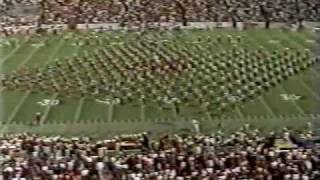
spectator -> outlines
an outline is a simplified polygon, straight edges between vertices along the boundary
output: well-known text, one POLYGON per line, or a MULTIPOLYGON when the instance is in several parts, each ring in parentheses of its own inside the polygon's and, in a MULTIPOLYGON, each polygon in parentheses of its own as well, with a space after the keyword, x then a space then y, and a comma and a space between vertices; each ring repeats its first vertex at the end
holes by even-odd
POLYGON ((157 141, 153 140, 147 150, 141 145, 146 143, 147 134, 129 135, 124 135, 110 139, 94 142, 89 138, 84 137, 80 138, 43 137, 32 134, 8 134, 0 137, 0 172, 4 179, 94 179, 127 179, 131 180, 142 179, 152 180, 157 179, 291 179, 319 179, 319 170, 320 166, 319 151, 308 147, 286 147, 286 150, 280 149, 271 142, 275 137, 283 143, 279 147, 289 142, 288 137, 293 135, 288 132, 284 132, 281 139, 279 135, 273 134, 269 137, 264 137, 256 130, 245 128, 229 136, 219 134, 207 136, 203 135, 189 136, 167 136, 157 141), (134 146, 134 149, 141 151, 129 154, 124 151, 111 155, 108 151, 115 150, 117 146, 122 147, 134 146))
POLYGON ((198 0, 194 1, 188 0, 154 0, 150 1, 144 0, 135 0, 131 1, 123 0, 112 0, 110 1, 96 0, 6 0, 0 2, 0 13, 1 15, 0 22, 9 25, 29 25, 52 24, 60 24, 73 23, 77 24, 100 23, 120 23, 125 26, 148 26, 157 23, 168 23, 181 22, 186 25, 189 22, 233 22, 235 26, 237 22, 268 22, 295 23, 301 25, 303 21, 307 21, 316 22, 320 21, 320 2, 317 0, 280 0, 270 1, 248 0, 211 0, 198 0), (19 7, 37 9, 26 14, 18 11, 19 7))

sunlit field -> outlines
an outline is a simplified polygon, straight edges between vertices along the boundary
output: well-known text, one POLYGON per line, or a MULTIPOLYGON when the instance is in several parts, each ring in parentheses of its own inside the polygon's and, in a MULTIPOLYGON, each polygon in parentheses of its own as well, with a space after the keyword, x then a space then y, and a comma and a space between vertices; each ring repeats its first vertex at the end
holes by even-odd
POLYGON ((6 85, 1 88, 1 131, 23 131, 27 130, 49 134, 55 132, 67 134, 92 134, 137 132, 142 130, 167 131, 184 131, 191 119, 202 121, 204 132, 214 129, 220 129, 231 131, 248 122, 266 130, 283 126, 300 127, 319 116, 320 86, 319 62, 316 61, 318 43, 316 34, 307 30, 298 32, 286 31, 280 29, 264 30, 260 29, 243 31, 227 30, 189 30, 156 32, 152 31, 143 33, 127 32, 76 33, 70 32, 63 35, 54 35, 14 36, 2 40, 0 53, 1 73, 12 81, 19 79, 18 83, 6 85), (41 127, 31 126, 37 112, 41 112, 41 127), (38 72, 44 76, 31 85, 28 81, 38 78, 38 72), (169 63, 161 64, 164 60, 169 63), (177 62, 174 66, 170 62, 177 62), (101 90, 99 85, 104 84, 101 90), (89 81, 88 76, 92 77, 89 81))

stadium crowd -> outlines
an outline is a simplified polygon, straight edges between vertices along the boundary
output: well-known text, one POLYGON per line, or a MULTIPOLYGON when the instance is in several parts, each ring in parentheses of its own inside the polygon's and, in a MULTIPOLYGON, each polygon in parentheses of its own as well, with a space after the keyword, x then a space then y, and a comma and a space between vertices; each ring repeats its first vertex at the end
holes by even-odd
POLYGON ((0 176, 5 179, 86 179, 119 180, 123 179, 134 180, 177 180, 190 179, 194 180, 235 179, 253 179, 257 180, 274 179, 301 180, 320 179, 320 151, 314 147, 314 138, 311 131, 302 132, 299 137, 286 129, 279 133, 271 133, 267 136, 263 136, 259 131, 247 125, 238 131, 228 136, 220 132, 210 135, 184 135, 164 136, 158 140, 151 140, 148 133, 115 137, 111 139, 93 142, 92 139, 83 137, 79 138, 45 137, 29 134, 8 134, 0 137, 0 176), (122 149, 132 147, 138 151, 129 153, 122 149), (119 150, 114 153, 110 153, 110 150, 119 150))
POLYGON ((38 20, 39 16, 37 15, 39 6, 38 5, 39 2, 36 0, 0 0, 0 22, 1 26, 8 26, 13 27, 11 26, 29 25, 27 26, 35 25, 38 20))
POLYGON ((26 25, 35 24, 57 24, 74 22, 75 23, 123 23, 123 25, 133 24, 145 24, 159 22, 229 22, 233 21, 244 22, 262 22, 266 20, 274 22, 281 22, 290 23, 301 21, 311 21, 315 22, 320 21, 320 2, 317 0, 278 0, 269 1, 253 0, 163 0, 112 0, 108 1, 100 0, 0 0, 0 22, 7 24, 22 24, 26 25), (18 7, 37 7, 37 11, 21 17, 12 15, 11 11, 18 7))

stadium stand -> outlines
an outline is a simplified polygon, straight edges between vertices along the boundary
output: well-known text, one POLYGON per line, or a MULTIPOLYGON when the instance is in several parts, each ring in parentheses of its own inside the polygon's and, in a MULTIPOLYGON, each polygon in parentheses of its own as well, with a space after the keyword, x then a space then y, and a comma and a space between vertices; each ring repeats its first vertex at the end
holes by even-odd
POLYGON ((194 180, 235 179, 255 179, 259 180, 270 179, 299 180, 315 180, 320 178, 320 169, 319 150, 313 149, 316 141, 313 136, 311 131, 302 132, 298 137, 286 129, 277 134, 271 132, 268 136, 264 136, 257 130, 245 125, 242 129, 228 136, 220 132, 212 135, 199 135, 195 136, 187 135, 164 136, 157 140, 150 139, 147 133, 132 135, 125 135, 108 139, 96 141, 86 137, 76 138, 65 138, 60 136, 52 137, 45 137, 32 134, 8 134, 0 137, 0 173, 3 179, 83 179, 90 180, 95 179, 118 180, 122 179, 133 180, 153 180, 170 179, 175 180, 190 179, 194 180))
MULTIPOLYGON (((46 24, 51 32, 61 35, 52 40, 41 34, 33 34, 24 39, 10 38, 0 45, 6 50, 17 49, 26 42, 31 44, 24 48, 33 50, 19 67, 5 70, 10 73, 1 75, 1 90, 22 90, 27 92, 6 120, 1 120, 0 132, 3 125, 15 122, 31 123, 30 129, 40 127, 44 122, 50 112, 50 104, 58 105, 60 101, 53 98, 39 102, 46 106, 45 111, 36 113, 35 122, 19 117, 19 120, 14 119, 20 107, 31 92, 42 92, 75 98, 93 98, 111 97, 102 102, 109 105, 126 104, 139 101, 144 108, 144 101, 156 102, 159 109, 173 103, 175 116, 179 115, 178 103, 189 105, 193 103, 209 116, 216 116, 235 107, 236 103, 249 101, 288 78, 305 71, 320 61, 311 51, 293 43, 294 48, 284 48, 280 41, 271 38, 261 39, 269 48, 257 47, 260 43, 246 44, 241 36, 231 35, 200 36, 187 42, 184 38, 173 39, 170 33, 166 34, 161 31, 151 35, 142 31, 122 38, 115 35, 106 36, 97 32, 82 33, 77 31, 63 34, 59 34, 53 26, 61 26, 66 24, 71 28, 76 28, 78 24, 92 24, 117 23, 124 27, 139 26, 153 26, 162 23, 179 23, 185 26, 192 22, 231 22, 236 26, 237 22, 265 22, 267 28, 272 23, 296 24, 302 26, 304 22, 320 22, 320 1, 314 0, 176 0, 0 0, 0 14, 1 32, 8 36, 15 33, 14 27, 22 26, 39 28, 46 24), (25 63, 42 47, 52 53, 52 41, 58 42, 58 39, 76 49, 86 48, 90 50, 53 60, 46 64, 43 57, 50 59, 47 53, 38 57, 43 63, 41 67, 24 68, 25 63), (207 53, 215 49, 215 54, 207 53), (177 81, 180 86, 174 86, 177 81)), ((248 179, 261 180, 283 179, 288 180, 320 180, 320 162, 319 139, 310 128, 297 133, 284 128, 282 132, 266 135, 246 124, 243 128, 229 135, 219 131, 209 135, 196 134, 168 135, 153 139, 149 133, 123 135, 98 141, 88 137, 44 136, 26 133, 14 134, 1 134, 0 139, 0 180, 25 180, 29 179, 42 180, 211 180, 219 179, 224 180, 248 179)), ((304 97, 294 94, 282 94, 290 101, 304 97)), ((74 116, 75 122, 80 122, 81 105, 74 116)), ((317 43, 300 38, 301 43, 317 43)), ((108 122, 115 121, 111 114, 108 122)), ((65 121, 56 118, 62 125, 65 121)), ((27 29, 23 32, 28 34, 31 29, 27 29)), ((22 50, 23 59, 27 52, 22 50)))
POLYGON ((38 0, 2 0, 1 5, 1 22, 8 24, 54 24, 75 23, 79 24, 98 23, 120 23, 123 25, 145 25, 149 23, 170 22, 182 22, 186 24, 190 22, 262 22, 266 21, 288 23, 295 23, 305 21, 317 22, 320 21, 320 3, 316 0, 282 0, 270 1, 248 0, 235 1, 233 0, 198 0, 194 1, 188 0, 153 0, 149 1, 145 0, 136 0, 132 1, 120 0, 103 1, 101 0, 38 0), (18 7, 31 7, 25 9, 24 13, 29 15, 21 17, 15 16, 10 13, 18 7), (30 8, 38 10, 30 11, 30 8))

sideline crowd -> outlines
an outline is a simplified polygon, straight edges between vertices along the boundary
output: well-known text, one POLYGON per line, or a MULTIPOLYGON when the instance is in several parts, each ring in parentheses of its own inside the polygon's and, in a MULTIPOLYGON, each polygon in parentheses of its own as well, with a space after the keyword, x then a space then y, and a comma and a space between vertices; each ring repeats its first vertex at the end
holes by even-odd
POLYGON ((125 25, 131 25, 164 22, 180 22, 184 21, 193 22, 230 22, 234 20, 240 22, 262 22, 267 19, 273 22, 292 23, 300 21, 310 21, 315 22, 320 21, 320 1, 316 0, 275 0, 271 1, 251 0, 160 0, 112 0, 108 1, 102 0, 0 0, 0 22, 9 25, 24 25, 47 24, 76 23, 80 24, 93 23, 121 23, 125 25), (27 15, 22 16, 12 15, 18 9, 24 7, 27 15), (30 9, 37 9, 37 11, 27 11, 30 9))
POLYGON ((269 180, 274 179, 299 180, 320 179, 320 153, 314 144, 318 143, 310 130, 297 136, 285 129, 280 133, 274 133, 264 136, 259 131, 247 126, 228 136, 220 132, 210 135, 184 135, 164 136, 157 140, 152 140, 147 133, 115 137, 107 140, 94 141, 89 138, 83 137, 79 138, 45 137, 32 134, 8 134, 0 137, 0 173, 3 179, 64 179, 74 179, 131 180, 181 180, 188 179, 192 180, 241 179, 269 180), (134 152, 127 151, 135 148, 134 152))

